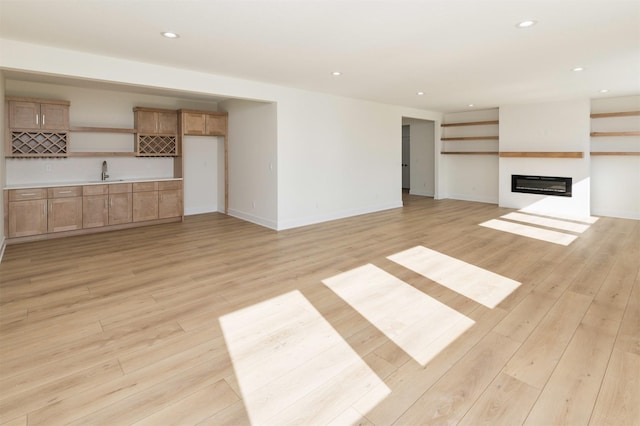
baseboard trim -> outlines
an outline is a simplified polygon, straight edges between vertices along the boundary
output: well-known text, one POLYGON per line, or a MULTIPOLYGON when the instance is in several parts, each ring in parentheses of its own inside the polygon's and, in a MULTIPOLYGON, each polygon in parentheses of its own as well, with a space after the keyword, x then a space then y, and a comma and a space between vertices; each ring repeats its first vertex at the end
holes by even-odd
POLYGON ((314 216, 301 219, 295 219, 279 222, 277 230, 284 230, 335 220, 371 213, 403 207, 402 200, 388 204, 349 210, 323 215, 314 216))
POLYGON ((277 225, 275 221, 260 217, 249 214, 248 213, 233 209, 228 209, 228 215, 233 217, 247 221, 270 229, 277 230, 277 225))
POLYGON ((492 204, 498 204, 498 199, 496 199, 489 197, 478 196, 459 194, 449 194, 443 198, 452 199, 466 201, 478 202, 492 204))
POLYGON ((2 261, 6 246, 6 238, 4 237, 2 237, 2 241, 0 243, 0 264, 2 261))
POLYGON ((625 219, 640 220, 640 213, 636 212, 626 211, 606 210, 606 209, 601 210, 599 209, 595 209, 592 207, 591 211, 592 215, 597 216, 601 216, 617 218, 625 219))

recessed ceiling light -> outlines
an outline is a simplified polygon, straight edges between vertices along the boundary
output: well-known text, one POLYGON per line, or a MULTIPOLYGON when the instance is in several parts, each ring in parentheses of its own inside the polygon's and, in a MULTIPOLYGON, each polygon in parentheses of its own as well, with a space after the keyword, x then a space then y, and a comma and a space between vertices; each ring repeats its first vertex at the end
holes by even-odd
POLYGON ((416 94, 419 96, 423 96, 424 94, 424 92, 420 91, 419 90, 416 94))
POLYGON ((180 37, 179 34, 172 32, 162 32, 161 35, 166 38, 172 39, 176 39, 180 37))
POLYGON ((598 92, 602 93, 606 93, 610 90, 606 89, 602 89, 598 92))
POLYGON ((468 107, 474 107, 474 105, 475 104, 472 103, 468 104, 468 107))
POLYGON ((517 28, 528 28, 537 24, 537 21, 533 20, 524 20, 526 21, 522 21, 517 24, 516 25, 517 28))
POLYGON ((338 71, 335 71, 331 73, 333 74, 331 75, 336 76, 340 76, 342 73, 338 71))
POLYGON ((576 67, 572 69, 572 71, 577 72, 585 71, 584 70, 584 68, 582 67, 576 67))

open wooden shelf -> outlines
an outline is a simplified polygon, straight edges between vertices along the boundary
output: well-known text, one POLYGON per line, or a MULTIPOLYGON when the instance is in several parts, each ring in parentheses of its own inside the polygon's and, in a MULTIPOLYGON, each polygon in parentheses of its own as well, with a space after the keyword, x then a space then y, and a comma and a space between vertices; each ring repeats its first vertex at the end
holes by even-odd
POLYGON ((584 156, 583 152, 512 152, 504 151, 499 153, 500 157, 517 158, 583 158, 584 156))
POLYGON ((136 157, 136 152, 71 152, 67 154, 67 157, 136 157))
POLYGON ((619 131, 615 132, 591 132, 590 135, 592 137, 597 137, 618 136, 640 136, 640 131, 619 131))
POLYGON ((500 138, 497 136, 473 136, 471 137, 451 137, 441 138, 442 141, 461 141, 480 140, 497 140, 500 138))
POLYGON ((640 116, 640 111, 627 111, 625 112, 621 112, 599 113, 595 113, 590 115, 591 118, 602 118, 615 117, 636 116, 640 116))
POLYGON ((631 152, 627 151, 623 152, 615 152, 605 151, 603 152, 590 152, 591 157, 592 156, 640 156, 640 152, 631 152))
POLYGON ((445 123, 441 124, 441 127, 449 127, 466 126, 487 125, 495 125, 499 124, 499 120, 493 120, 491 121, 485 121, 471 122, 449 123, 445 123))
POLYGON ((442 151, 441 154, 446 155, 496 155, 499 153, 496 151, 442 151))
POLYGON ((137 131, 135 129, 125 128, 115 128, 97 127, 75 126, 71 126, 70 129, 71 132, 104 133, 120 133, 133 134, 137 131))

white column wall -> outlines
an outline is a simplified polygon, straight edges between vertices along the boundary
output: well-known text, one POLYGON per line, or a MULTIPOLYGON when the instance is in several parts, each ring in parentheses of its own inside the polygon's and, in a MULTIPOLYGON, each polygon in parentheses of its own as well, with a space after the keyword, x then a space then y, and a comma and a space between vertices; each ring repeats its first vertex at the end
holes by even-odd
POLYGON ((539 214, 581 218, 590 216, 589 128, 590 100, 584 99, 550 103, 500 106, 500 151, 525 152, 583 152, 583 158, 519 158, 501 157, 499 164, 499 205, 539 214), (511 178, 513 174, 569 177, 573 178, 573 197, 564 197, 517 193, 511 192, 511 178))

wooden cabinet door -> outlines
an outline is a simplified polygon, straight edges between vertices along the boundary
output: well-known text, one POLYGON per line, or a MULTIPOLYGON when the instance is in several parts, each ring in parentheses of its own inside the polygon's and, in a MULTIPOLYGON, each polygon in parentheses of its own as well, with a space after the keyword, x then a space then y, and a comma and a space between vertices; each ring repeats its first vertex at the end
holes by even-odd
POLYGON ((188 113, 184 112, 183 115, 183 133, 186 135, 205 135, 206 128, 205 119, 205 114, 197 113, 188 113))
POLYGON ((182 190, 163 190, 159 191, 159 195, 158 216, 161 219, 165 218, 178 217, 183 215, 182 194, 182 190))
POLYGON ((69 107, 65 105, 53 104, 40 104, 40 111, 41 117, 40 124, 40 128, 50 130, 65 130, 69 129, 69 107))
POLYGON ((206 118, 206 135, 211 136, 225 136, 227 129, 227 120, 225 116, 207 115, 206 118))
POLYGON ((9 238, 45 234, 47 231, 47 199, 37 199, 39 200, 17 201, 8 203, 9 226, 8 227, 9 238))
POLYGON ((157 113, 153 111, 138 110, 135 114, 136 114, 136 129, 138 133, 147 134, 157 134, 157 119, 158 121, 157 113))
POLYGON ((92 195, 83 197, 83 207, 82 222, 83 228, 90 228, 106 226, 108 223, 109 218, 108 211, 108 195, 92 195))
POLYGON ((61 198, 48 199, 48 232, 57 232, 81 229, 83 226, 83 201, 82 197, 65 197, 61 198))
POLYGON ((26 129, 40 129, 40 104, 32 102, 14 101, 9 101, 9 128, 26 129))
POLYGON ((157 115, 157 133, 162 134, 177 135, 177 112, 168 112, 164 113, 160 111, 157 115))
POLYGON ((132 222, 132 195, 131 191, 126 193, 117 193, 109 195, 109 225, 129 223, 132 222))
POLYGON ((158 191, 149 191, 145 192, 133 192, 133 222, 137 222, 158 219, 158 191))

